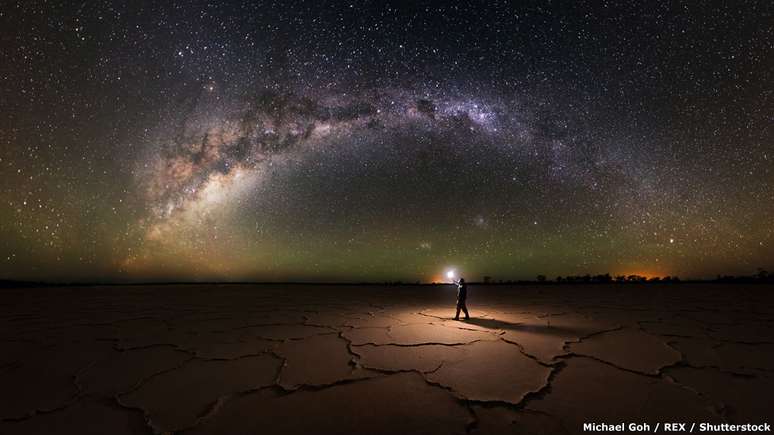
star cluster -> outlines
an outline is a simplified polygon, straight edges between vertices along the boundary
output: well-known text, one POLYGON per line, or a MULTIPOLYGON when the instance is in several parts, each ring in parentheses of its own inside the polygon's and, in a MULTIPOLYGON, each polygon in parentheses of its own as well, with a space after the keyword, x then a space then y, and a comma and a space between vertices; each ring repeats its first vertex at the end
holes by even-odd
POLYGON ((472 278, 518 279, 543 275, 599 273, 708 277, 718 273, 750 273, 774 257, 774 134, 772 130, 774 35, 771 3, 751 1, 709 7, 686 3, 647 5, 636 2, 289 2, 90 2, 84 3, 24 1, 0 9, 4 65, 0 70, 0 171, 4 179, 0 194, 0 278, 66 280, 430 280, 451 264, 472 278))

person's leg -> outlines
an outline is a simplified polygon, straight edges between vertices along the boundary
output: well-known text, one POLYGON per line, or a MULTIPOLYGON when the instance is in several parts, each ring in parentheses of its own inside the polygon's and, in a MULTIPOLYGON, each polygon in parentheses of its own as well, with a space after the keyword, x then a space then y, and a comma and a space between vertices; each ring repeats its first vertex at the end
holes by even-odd
POLYGON ((466 306, 464 303, 462 309, 465 315, 465 319, 468 320, 469 320, 470 317, 466 306))
POLYGON ((456 314, 454 318, 454 320, 459 320, 460 309, 460 305, 458 304, 456 308, 456 314))

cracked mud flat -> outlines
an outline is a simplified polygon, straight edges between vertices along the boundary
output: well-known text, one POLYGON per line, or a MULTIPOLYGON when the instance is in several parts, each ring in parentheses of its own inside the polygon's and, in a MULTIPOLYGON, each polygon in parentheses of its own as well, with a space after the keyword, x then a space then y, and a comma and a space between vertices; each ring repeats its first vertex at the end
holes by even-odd
POLYGON ((0 302, 0 434, 124 434, 421 433, 425 434, 504 433, 581 433, 583 422, 643 422, 674 421, 762 423, 773 417, 769 397, 774 384, 774 288, 761 286, 684 285, 672 286, 471 286, 468 304, 473 317, 469 322, 453 321, 455 291, 449 286, 386 287, 370 286, 169 285, 2 290, 0 302))

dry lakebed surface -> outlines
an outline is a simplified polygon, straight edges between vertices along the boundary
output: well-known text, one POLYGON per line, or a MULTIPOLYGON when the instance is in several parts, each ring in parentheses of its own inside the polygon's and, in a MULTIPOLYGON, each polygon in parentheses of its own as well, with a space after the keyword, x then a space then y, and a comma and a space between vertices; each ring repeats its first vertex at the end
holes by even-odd
POLYGON ((582 433, 584 424, 646 423, 652 426, 672 422, 732 424, 765 423, 772 417, 774 382, 774 287, 722 284, 470 286, 468 302, 470 321, 453 321, 455 290, 450 286, 292 285, 200 285, 57 287, 0 290, 0 434, 393 434, 582 433))

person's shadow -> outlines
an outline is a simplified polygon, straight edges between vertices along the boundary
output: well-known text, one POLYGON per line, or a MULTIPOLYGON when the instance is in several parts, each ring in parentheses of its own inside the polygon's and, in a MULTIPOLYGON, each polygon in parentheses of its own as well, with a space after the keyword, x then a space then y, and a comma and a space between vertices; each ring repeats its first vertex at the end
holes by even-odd
POLYGON ((465 323, 472 324, 486 328, 491 329, 500 329, 515 330, 523 328, 525 325, 522 323, 515 323, 488 318, 472 318, 465 320, 465 323))
POLYGON ((554 326, 547 322, 535 323, 516 323, 489 318, 470 318, 464 322, 489 329, 493 329, 539 333, 550 335, 563 335, 582 334, 587 332, 580 328, 576 328, 558 325, 554 326))

